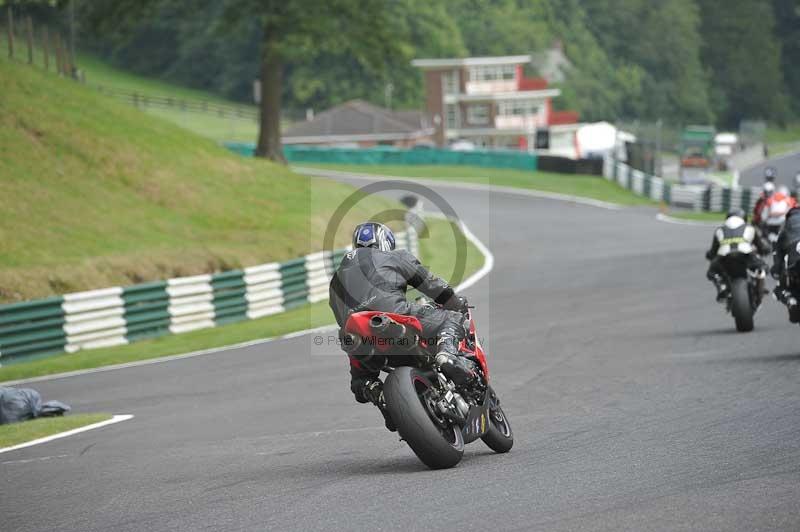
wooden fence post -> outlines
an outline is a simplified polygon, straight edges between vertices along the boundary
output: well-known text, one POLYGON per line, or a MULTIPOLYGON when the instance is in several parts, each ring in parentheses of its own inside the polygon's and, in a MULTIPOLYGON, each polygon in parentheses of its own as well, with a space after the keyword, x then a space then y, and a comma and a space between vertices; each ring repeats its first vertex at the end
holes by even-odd
POLYGON ((33 53, 33 26, 32 19, 29 15, 26 19, 26 37, 28 56, 28 64, 32 65, 34 60, 33 53))
POLYGON ((8 38, 8 54, 9 58, 14 58, 14 21, 12 7, 9 5, 7 9, 7 16, 8 22, 7 26, 8 38))
POLYGON ((44 65, 45 71, 49 71, 49 57, 50 53, 49 46, 49 39, 48 30, 46 26, 43 29, 43 33, 42 37, 43 43, 44 65))
POLYGON ((63 60, 61 42, 60 35, 57 31, 54 36, 54 43, 56 63, 56 71, 59 75, 63 74, 63 60))
POLYGON ((63 50, 65 60, 64 61, 64 75, 69 77, 73 77, 73 59, 71 54, 70 49, 65 39, 63 50))

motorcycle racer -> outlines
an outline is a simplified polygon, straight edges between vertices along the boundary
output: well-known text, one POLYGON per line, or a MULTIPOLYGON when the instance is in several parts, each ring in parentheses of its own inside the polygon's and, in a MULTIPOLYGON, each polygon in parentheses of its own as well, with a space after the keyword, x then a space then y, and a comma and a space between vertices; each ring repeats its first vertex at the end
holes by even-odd
POLYGON ((796 201, 789 193, 788 187, 784 186, 779 186, 775 192, 767 197, 763 203, 757 217, 754 214, 754 223, 760 224, 761 231, 768 235, 773 234, 775 239, 784 222, 786 214, 789 210, 797 205, 796 201))
POLYGON ((800 317, 798 312, 798 300, 800 293, 793 293, 786 284, 786 276, 784 270, 787 255, 789 259, 788 267, 793 268, 800 257, 798 249, 800 242, 800 208, 794 207, 786 214, 786 220, 775 247, 773 263, 770 273, 778 282, 774 290, 775 295, 777 299, 788 306, 790 311, 790 321, 797 322, 800 317))
POLYGON ((759 226, 761 225, 762 221, 761 217, 767 200, 775 194, 775 184, 771 181, 765 181, 762 188, 762 192, 757 201, 754 207, 752 219, 754 225, 759 226))
POLYGON ((794 178, 794 182, 793 187, 792 196, 795 200, 796 201, 800 201, 800 171, 798 171, 794 178))
POLYGON ((752 269, 765 269, 765 264, 758 255, 767 255, 771 250, 769 243, 765 241, 756 228, 747 223, 745 212, 741 209, 734 209, 726 214, 725 222, 715 230, 710 249, 706 253, 706 259, 710 261, 706 276, 715 286, 717 290, 717 301, 723 301, 727 298, 729 289, 722 260, 732 253, 740 252, 748 255, 750 261, 748 267, 752 269), (755 249, 759 253, 757 255, 751 252, 755 249))
MULTIPOLYGON (((464 314, 468 307, 467 300, 455 294, 447 282, 428 271, 413 254, 405 250, 395 250, 395 236, 388 227, 376 222, 364 222, 355 228, 352 241, 353 250, 346 254, 330 283, 330 306, 340 327, 344 326, 351 313, 369 310, 396 313, 417 317, 422 325, 425 338, 436 339, 438 353, 435 361, 443 373, 457 384, 467 381, 474 373, 470 362, 460 356, 458 344, 466 335, 464 314), (410 285, 439 304, 442 308, 412 303, 406 299, 406 291, 410 285)), ((356 400, 361 403, 371 402, 379 406, 382 402, 382 382, 378 377, 380 372, 365 367, 354 357, 350 355, 351 388, 356 400)), ((391 420, 387 418, 387 426, 392 431, 391 420)))

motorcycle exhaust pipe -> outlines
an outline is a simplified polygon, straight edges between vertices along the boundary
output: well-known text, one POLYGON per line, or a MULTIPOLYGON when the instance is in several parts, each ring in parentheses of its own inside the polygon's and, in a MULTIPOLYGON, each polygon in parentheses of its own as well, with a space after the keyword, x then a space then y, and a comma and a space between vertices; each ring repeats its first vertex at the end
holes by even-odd
POLYGON ((351 353, 357 350, 362 344, 362 339, 360 335, 356 335, 348 332, 340 335, 341 346, 343 350, 347 353, 351 353))
POLYGON ((376 335, 385 338, 395 338, 399 340, 398 345, 404 349, 410 349, 417 346, 418 338, 414 330, 393 320, 388 316, 384 314, 378 314, 370 318, 370 327, 376 335))

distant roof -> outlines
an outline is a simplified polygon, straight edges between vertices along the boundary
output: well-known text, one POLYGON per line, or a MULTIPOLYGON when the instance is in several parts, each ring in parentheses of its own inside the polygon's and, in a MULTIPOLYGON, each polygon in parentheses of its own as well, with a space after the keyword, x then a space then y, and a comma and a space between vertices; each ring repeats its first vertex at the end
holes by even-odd
POLYGON ((435 59, 416 59, 412 61, 412 65, 424 69, 433 69, 464 66, 484 66, 497 65, 520 64, 531 62, 531 55, 518 55, 516 56, 475 57, 461 58, 435 59))
POLYGON ((394 140, 414 138, 431 134, 434 130, 426 122, 421 111, 392 111, 361 100, 351 100, 316 115, 312 120, 294 123, 282 136, 284 141, 291 143, 358 140, 394 140))

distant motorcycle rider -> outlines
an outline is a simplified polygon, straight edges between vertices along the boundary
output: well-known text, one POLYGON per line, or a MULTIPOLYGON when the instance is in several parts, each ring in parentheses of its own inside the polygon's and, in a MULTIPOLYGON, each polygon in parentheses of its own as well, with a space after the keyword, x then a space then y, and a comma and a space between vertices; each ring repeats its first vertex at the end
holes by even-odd
MULTIPOLYGON (((438 352, 435 359, 442 372, 457 384, 465 382, 474 375, 472 363, 460 356, 458 344, 466 335, 465 316, 468 306, 467 300, 455 294, 447 282, 428 271, 413 254, 405 250, 395 250, 395 236, 388 227, 376 222, 364 222, 355 228, 352 241, 353 249, 345 255, 330 284, 330 306, 340 327, 344 327, 348 318, 352 313, 369 310, 411 315, 419 319, 426 338, 436 339, 438 352), (412 303, 405 298, 409 285, 440 304, 442 308, 412 303)), ((371 402, 379 406, 383 403, 380 371, 364 367, 355 356, 350 356, 351 388, 356 400, 362 403, 371 402)), ((391 421, 387 417, 387 426, 392 431, 391 421)))
POLYGON ((717 290, 717 301, 723 301, 729 294, 728 280, 725 271, 724 262, 729 255, 737 253, 745 254, 748 258, 748 269, 765 269, 765 262, 757 255, 767 255, 771 250, 769 243, 763 239, 755 227, 747 223, 744 211, 740 209, 734 209, 726 214, 725 222, 715 230, 710 249, 706 253, 706 259, 710 261, 706 276, 715 286, 717 290), (752 252, 757 250, 758 254, 752 252))
POLYGON ((775 248, 772 267, 770 273, 778 282, 773 292, 777 299, 788 306, 790 311, 790 320, 796 324, 800 320, 800 313, 798 307, 798 300, 800 300, 800 293, 797 293, 797 287, 793 291, 786 283, 788 274, 784 270, 787 265, 791 270, 800 260, 800 207, 794 207, 788 211, 784 225, 779 235, 775 248))
POLYGON ((774 183, 771 181, 765 181, 762 187, 762 192, 754 206, 752 220, 754 225, 760 226, 762 222, 762 216, 767 202, 774 194, 776 189, 774 183))

